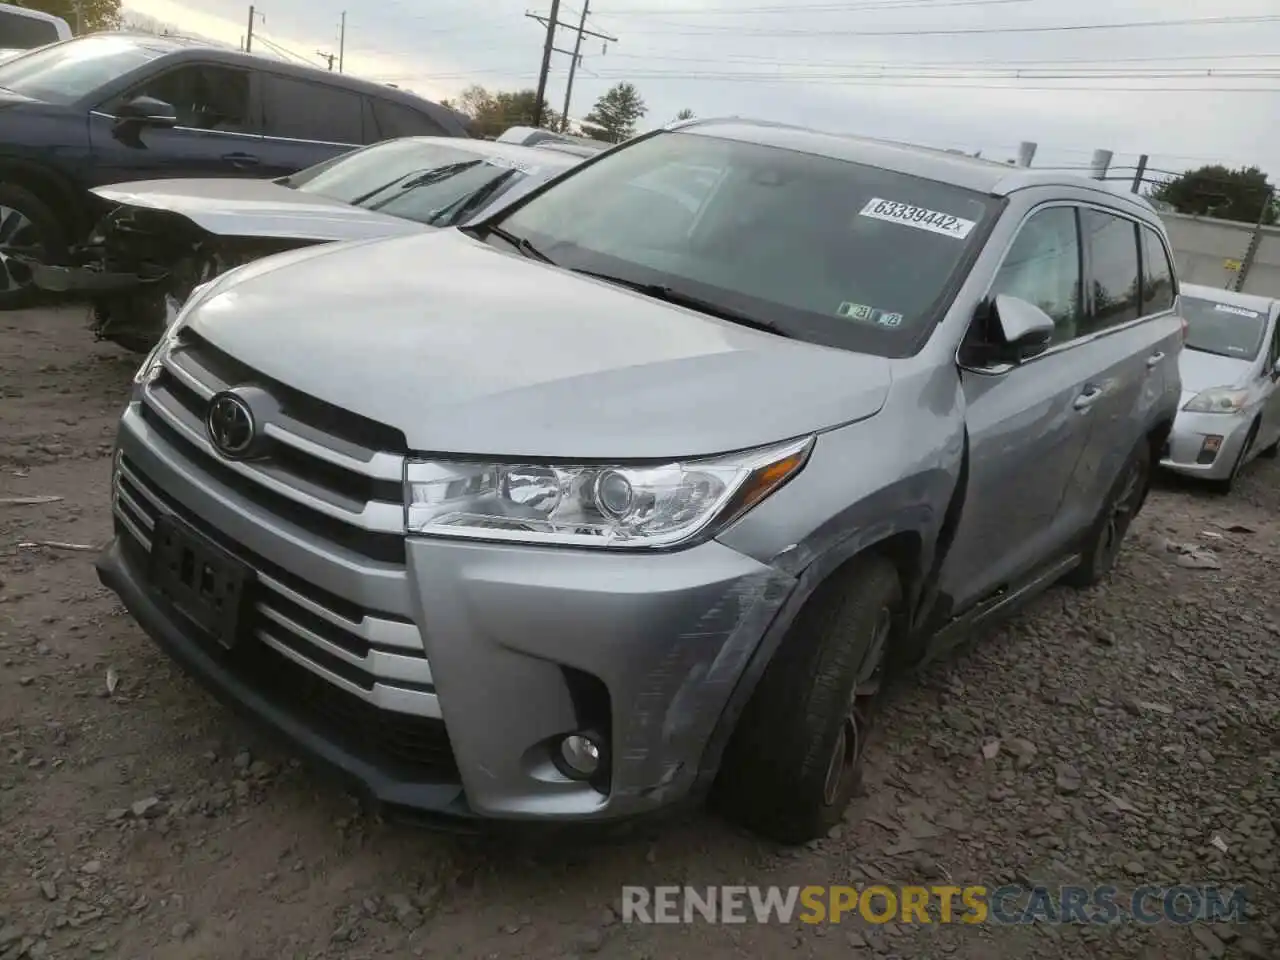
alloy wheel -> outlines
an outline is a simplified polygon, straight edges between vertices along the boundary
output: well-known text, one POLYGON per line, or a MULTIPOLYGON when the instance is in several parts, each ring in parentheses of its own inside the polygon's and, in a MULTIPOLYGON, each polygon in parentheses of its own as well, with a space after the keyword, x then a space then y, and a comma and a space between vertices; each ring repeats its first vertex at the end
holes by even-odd
POLYGON ((823 790, 823 801, 826 806, 833 806, 844 793, 849 781, 856 776, 871 730, 875 705, 883 683, 885 653, 893 622, 892 611, 885 606, 878 614, 872 637, 856 674, 849 704, 830 758, 823 790))
POLYGON ((1131 463, 1118 494, 1113 502, 1105 521, 1098 548, 1101 558, 1105 560, 1104 567, 1109 567, 1118 554, 1126 532, 1141 503, 1144 491, 1145 471, 1141 461, 1131 463))
MULTIPOLYGON (((35 224, 21 211, 11 207, 0 205, 0 254, 6 255, 15 254, 39 259, 43 252, 43 243, 35 224)), ((6 259, 0 255, 0 292, 20 290, 30 285, 30 278, 15 278, 6 259)))

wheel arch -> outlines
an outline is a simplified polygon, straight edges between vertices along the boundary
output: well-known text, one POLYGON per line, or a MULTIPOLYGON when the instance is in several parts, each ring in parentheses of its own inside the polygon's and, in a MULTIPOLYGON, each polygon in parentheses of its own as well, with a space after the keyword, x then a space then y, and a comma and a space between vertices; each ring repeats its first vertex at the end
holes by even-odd
POLYGON ((68 242, 75 243, 88 232, 92 215, 87 194, 80 190, 66 177, 57 172, 31 162, 9 158, 0 158, 0 183, 8 183, 29 191, 51 209, 66 228, 68 242))
MULTIPOLYGON (((722 758, 745 708, 788 631, 806 606, 827 587, 869 556, 881 557, 889 562, 898 573, 904 596, 904 613, 908 612, 927 580, 938 531, 928 521, 936 515, 930 509, 909 509, 884 520, 872 528, 855 533, 818 556, 797 575, 795 588, 777 614, 743 670, 704 747, 699 765, 696 792, 704 793, 709 790, 719 770, 722 758)), ((908 627, 905 616, 898 638, 903 638, 908 627)))

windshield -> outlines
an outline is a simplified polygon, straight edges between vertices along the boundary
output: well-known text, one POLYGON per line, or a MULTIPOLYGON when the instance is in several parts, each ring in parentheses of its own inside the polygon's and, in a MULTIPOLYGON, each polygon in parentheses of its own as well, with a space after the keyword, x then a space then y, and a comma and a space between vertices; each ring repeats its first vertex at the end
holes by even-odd
POLYGON ((1261 349, 1267 326, 1267 313, 1234 305, 1185 296, 1181 297, 1181 313, 1188 323, 1188 332, 1185 346, 1189 349, 1241 359, 1254 360, 1261 349))
POLYGON ((402 218, 433 225, 444 225, 454 222, 460 214, 474 210, 538 170, 530 168, 520 169, 497 157, 486 157, 464 149, 414 139, 387 141, 326 162, 288 178, 287 184, 303 192, 312 193, 402 218))
POLYGON ((657 285, 795 337, 860 351, 900 356, 913 352, 932 327, 999 201, 955 186, 812 154, 683 132, 665 132, 636 142, 586 167, 502 218, 502 230, 527 241, 558 265, 636 284, 657 285))
POLYGON ((135 39, 102 34, 59 43, 0 64, 0 87, 36 99, 59 104, 70 104, 93 92, 104 84, 164 54, 165 48, 146 44, 135 39))

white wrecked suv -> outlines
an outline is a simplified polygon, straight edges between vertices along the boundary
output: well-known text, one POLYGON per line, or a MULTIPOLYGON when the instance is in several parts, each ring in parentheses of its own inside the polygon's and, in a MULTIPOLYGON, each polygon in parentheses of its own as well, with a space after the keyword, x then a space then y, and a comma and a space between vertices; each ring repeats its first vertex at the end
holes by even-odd
POLYGON ((139 375, 121 424, 114 468, 115 540, 99 562, 100 575, 157 642, 215 693, 349 779, 381 806, 440 818, 567 821, 626 818, 708 794, 735 819, 784 842, 819 836, 838 820, 855 788, 884 679, 1061 579, 1091 585, 1111 570, 1177 411, 1182 330, 1167 239, 1149 204, 1090 181, 891 144, 742 121, 694 121, 610 149, 476 227, 283 253, 237 268, 196 290, 139 375))

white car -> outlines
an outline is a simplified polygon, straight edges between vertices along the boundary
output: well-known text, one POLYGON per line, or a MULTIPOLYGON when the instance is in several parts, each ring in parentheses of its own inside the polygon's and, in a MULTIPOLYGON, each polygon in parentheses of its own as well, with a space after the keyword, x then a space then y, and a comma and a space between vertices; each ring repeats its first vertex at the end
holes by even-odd
POLYGON ((1229 491, 1242 468, 1255 456, 1275 457, 1280 450, 1280 300, 1190 284, 1180 286, 1180 311, 1189 328, 1179 363, 1182 382, 1182 402, 1162 463, 1166 469, 1212 482, 1223 492, 1229 491))
POLYGON ((25 51, 72 38, 72 31, 66 20, 51 14, 9 4, 0 3, 0 59, 9 59, 25 51))

